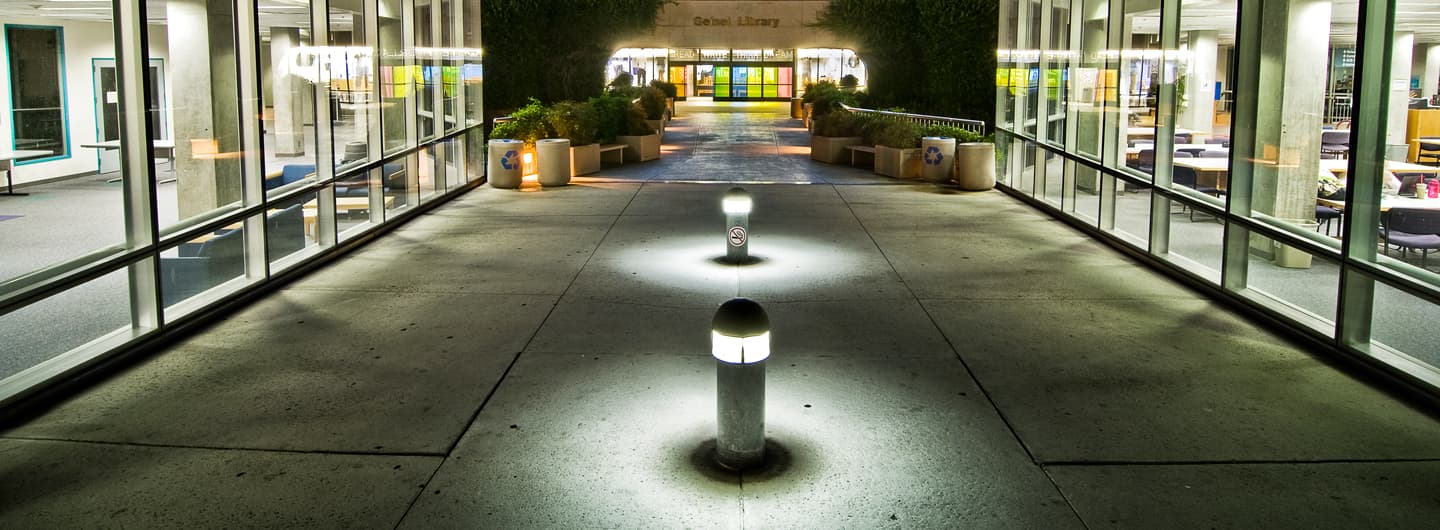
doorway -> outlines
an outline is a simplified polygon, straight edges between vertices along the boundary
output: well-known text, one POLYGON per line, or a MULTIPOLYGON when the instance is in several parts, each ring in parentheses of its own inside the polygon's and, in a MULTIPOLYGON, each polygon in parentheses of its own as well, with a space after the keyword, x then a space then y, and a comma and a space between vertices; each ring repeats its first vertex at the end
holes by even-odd
MULTIPOLYGON (((117 70, 115 59, 92 59, 92 73, 97 143, 119 140, 122 123, 119 117, 119 104, 117 70)), ((154 127, 151 131, 151 140, 160 140, 168 137, 168 124, 166 110, 163 59, 150 59, 148 72, 151 89, 147 106, 147 112, 154 127)), ((120 149, 97 149, 98 172, 102 174, 120 171, 120 149)))

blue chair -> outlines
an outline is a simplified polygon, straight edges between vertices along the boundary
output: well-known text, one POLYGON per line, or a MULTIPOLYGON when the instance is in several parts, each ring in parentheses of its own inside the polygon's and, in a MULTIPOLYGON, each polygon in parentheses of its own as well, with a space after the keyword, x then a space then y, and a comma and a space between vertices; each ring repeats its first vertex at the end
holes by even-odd
POLYGON ((1141 149, 1134 161, 1127 161, 1126 166, 1137 169, 1147 174, 1153 174, 1154 168, 1154 149, 1141 149))
POLYGON ((1209 149, 1200 152, 1198 156, 1200 158, 1229 158, 1229 151, 1224 149, 1209 149))
POLYGON ((265 181, 265 189, 268 190, 278 188, 302 180, 316 173, 316 167, 312 164, 288 164, 283 166, 280 174, 278 178, 267 178, 265 181))
POLYGON ((160 263, 162 303, 168 306, 204 291, 214 286, 244 273, 244 251, 243 230, 233 228, 199 245, 193 256, 162 257, 160 263))
POLYGON ((1317 225, 1316 229, 1318 232, 1322 226, 1326 235, 1329 236, 1331 224, 1333 220, 1342 218, 1342 214, 1341 210, 1322 205, 1316 204, 1316 217, 1317 225))
POLYGON ((1394 245, 1403 251, 1402 258, 1406 258, 1410 249, 1422 250, 1422 268, 1427 266, 1428 251, 1440 249, 1440 211, 1435 210, 1408 208, 1392 208, 1381 216, 1380 235, 1383 241, 1385 254, 1388 255, 1390 245, 1394 245))
MULTIPOLYGON (((1174 166, 1172 169, 1172 184, 1178 186, 1184 186, 1206 194, 1218 197, 1222 193, 1218 188, 1209 186, 1198 186, 1198 179, 1196 174, 1192 168, 1181 166, 1174 166)), ((1189 212, 1191 221, 1194 221, 1194 210, 1191 208, 1189 212)), ((1184 207, 1181 212, 1190 208, 1184 207)))
POLYGON ((303 205, 298 203, 271 214, 267 218, 267 225, 268 251, 272 259, 276 257, 284 256, 305 248, 305 238, 303 218, 303 205))

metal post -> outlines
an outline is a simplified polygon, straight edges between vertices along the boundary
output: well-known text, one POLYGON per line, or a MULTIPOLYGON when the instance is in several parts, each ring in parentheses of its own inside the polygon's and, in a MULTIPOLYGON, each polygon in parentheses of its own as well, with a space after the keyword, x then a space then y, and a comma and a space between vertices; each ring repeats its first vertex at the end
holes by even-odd
POLYGON ((752 201, 750 195, 742 188, 737 187, 728 190, 724 197, 722 205, 727 217, 726 229, 727 235, 727 247, 726 258, 731 263, 742 263, 748 260, 749 226, 748 217, 752 207, 752 201))
POLYGON ((759 303, 743 298, 734 298, 722 304, 715 314, 712 324, 712 353, 716 360, 717 388, 717 459, 722 466, 737 471, 753 467, 763 462, 765 450, 765 367, 769 354, 769 318, 759 303))

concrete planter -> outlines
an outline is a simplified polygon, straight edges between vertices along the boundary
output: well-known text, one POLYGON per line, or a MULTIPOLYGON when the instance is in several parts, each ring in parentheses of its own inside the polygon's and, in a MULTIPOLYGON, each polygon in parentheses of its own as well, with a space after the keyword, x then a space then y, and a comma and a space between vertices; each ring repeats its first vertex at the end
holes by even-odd
POLYGON ((657 120, 650 120, 646 120, 647 125, 659 135, 659 138, 663 139, 664 130, 665 126, 665 122, 663 119, 657 120))
POLYGON ((857 145, 862 141, 862 137, 830 137, 811 135, 810 156, 812 160, 833 164, 849 163, 849 157, 848 146, 857 145))
POLYGON ((562 138, 538 140, 536 144, 538 172, 537 179, 542 186, 549 187, 568 185, 571 177, 570 140, 562 138))
POLYGON ((960 143, 956 147, 954 170, 955 180, 961 189, 973 191, 980 191, 992 189, 995 185, 996 171, 995 147, 993 143, 983 142, 960 143))
POLYGON ((882 145, 875 147, 875 157, 874 172, 884 176, 907 179, 919 178, 921 174, 922 157, 920 148, 894 148, 882 145))
POLYGON ((571 158, 571 172, 572 176, 578 176, 592 174, 597 172, 601 169, 600 146, 597 142, 588 145, 576 146, 572 145, 570 150, 571 158))
POLYGON ((657 132, 649 135, 639 136, 617 136, 615 141, 626 146, 624 153, 624 160, 628 162, 643 162, 660 158, 660 134, 657 132))

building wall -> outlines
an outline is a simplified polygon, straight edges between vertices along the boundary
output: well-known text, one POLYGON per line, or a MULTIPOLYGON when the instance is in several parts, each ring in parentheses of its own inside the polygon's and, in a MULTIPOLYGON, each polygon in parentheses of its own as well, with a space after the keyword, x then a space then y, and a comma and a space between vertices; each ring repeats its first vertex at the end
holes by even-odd
MULTIPOLYGON (((96 142, 97 127, 92 59, 114 59, 113 26, 108 23, 65 20, 49 18, 2 17, 0 24, 15 24, 62 27, 65 62, 66 120, 69 139, 69 158, 16 166, 12 177, 16 184, 40 181, 93 172, 98 169, 98 155, 95 149, 80 148, 81 144, 96 142)), ((10 58, 7 50, 0 64, 0 108, 11 109, 10 78, 10 58)), ((166 33, 161 26, 151 31, 149 43, 152 57, 165 59, 166 78, 169 79, 166 33)), ((0 114, 0 140, 6 148, 13 145, 13 132, 10 113, 0 114)), ((167 100, 171 83, 166 82, 167 100)), ((173 130, 173 118, 169 130, 173 130)))
POLYGON ((641 34, 618 42, 615 48, 632 47, 747 48, 855 48, 855 42, 810 25, 816 21, 818 12, 829 3, 823 0, 741 1, 690 0, 664 6, 658 17, 655 30, 648 34, 641 34))

